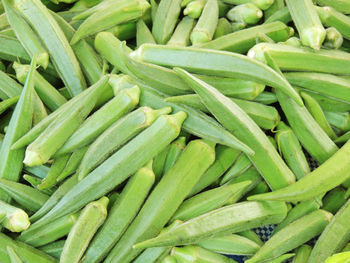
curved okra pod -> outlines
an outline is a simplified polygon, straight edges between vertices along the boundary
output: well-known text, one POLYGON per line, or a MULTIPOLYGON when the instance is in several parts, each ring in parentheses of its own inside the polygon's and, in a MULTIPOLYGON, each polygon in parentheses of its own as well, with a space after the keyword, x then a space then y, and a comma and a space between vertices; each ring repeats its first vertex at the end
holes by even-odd
POLYGON ((301 41, 303 45, 308 46, 316 50, 319 50, 326 36, 326 32, 323 26, 317 13, 316 7, 313 5, 312 0, 287 0, 286 3, 291 15, 291 16, 300 36, 301 41))
POLYGON ((82 160, 77 172, 81 180, 84 177, 107 158, 121 146, 135 136, 140 132, 148 127, 161 115, 170 113, 171 109, 168 107, 158 110, 153 110, 148 107, 142 107, 132 112, 113 124, 107 129, 91 144, 82 160))
POLYGON ((345 190, 339 187, 340 188, 336 188, 327 193, 322 201, 323 202, 322 209, 334 214, 346 203, 345 192, 346 194, 345 190))
POLYGON ((348 142, 339 150, 326 161, 309 174, 298 181, 294 184, 273 192, 249 197, 248 200, 272 200, 295 201, 300 201, 310 199, 326 192, 341 184, 349 178, 349 174, 345 172, 349 168, 350 164, 342 161, 350 156, 350 142, 348 142))
POLYGON ((284 228, 270 238, 259 250, 251 259, 247 260, 247 263, 263 262, 264 261, 273 259, 303 244, 321 233, 332 219, 333 215, 328 212, 321 210, 317 210, 295 221, 284 228))
POLYGON ((242 202, 231 205, 220 208, 192 219, 167 232, 163 233, 156 237, 134 245, 135 249, 139 249, 156 246, 169 246, 176 245, 191 244, 199 242, 214 235, 223 235, 242 231, 268 224, 278 223, 286 216, 287 210, 285 203, 279 202, 242 202), (220 218, 225 218, 225 220, 220 221, 220 218))
POLYGON ((203 11, 191 33, 190 37, 192 45, 196 45, 202 43, 208 42, 213 38, 218 22, 219 17, 218 2, 217 0, 207 0, 203 9, 203 11))
POLYGON ((139 254, 142 250, 131 247, 136 243, 152 237, 156 236, 168 221, 189 193, 191 189, 196 183, 205 171, 213 162, 215 158, 214 148, 212 143, 207 143, 202 140, 194 140, 189 143, 175 164, 161 179, 150 195, 139 213, 120 240, 113 249, 104 262, 129 262, 139 254))
POLYGON ((81 92, 86 88, 86 84, 78 62, 75 55, 64 34, 57 23, 48 10, 39 0, 26 0, 24 1, 14 0, 14 6, 25 18, 29 22, 45 45, 54 63, 56 69, 68 89, 70 95, 74 96, 81 92))
POLYGON ((69 138, 56 154, 60 155, 72 152, 91 143, 105 130, 112 124, 119 119, 132 110, 138 104, 139 100, 140 89, 136 86, 128 89, 123 90, 83 122, 80 126, 69 138))
POLYGON ((266 91, 261 92, 256 98, 253 99, 253 101, 263 104, 268 105, 272 104, 278 101, 276 96, 275 93, 266 91))
POLYGON ((269 67, 242 55, 229 52, 209 50, 205 50, 196 48, 176 47, 164 46, 158 45, 145 44, 130 55, 135 59, 168 67, 180 67, 194 73, 213 75, 221 77, 226 77, 247 79, 263 83, 282 90, 294 99, 298 104, 303 105, 302 101, 297 93, 283 77, 269 67), (206 63, 207 61, 211 61, 211 63, 206 63))
POLYGON ((312 247, 306 244, 305 244, 301 246, 296 250, 296 254, 292 262, 293 263, 306 263, 310 255, 312 248, 312 247))
POLYGON ((190 43, 190 35, 197 21, 189 17, 185 16, 178 24, 174 31, 174 32, 171 37, 167 43, 167 45, 182 46, 188 46, 190 43))
POLYGON ((92 202, 87 205, 82 211, 78 219, 69 233, 62 252, 60 259, 60 263, 78 263, 82 257, 92 238, 99 228, 104 222, 107 216, 107 205, 109 201, 108 197, 103 197, 97 201, 92 202))
POLYGON ((341 33, 335 28, 334 27, 330 27, 326 29, 326 36, 324 44, 325 47, 333 49, 337 49, 341 47, 343 43, 343 37, 341 33))
POLYGON ((5 218, 2 220, 1 225, 12 232, 21 232, 25 230, 30 226, 30 222, 27 213, 21 209, 18 208, 6 203, 2 201, 0 201, 0 212, 6 214, 5 218))
POLYGON ((169 169, 173 166, 183 151, 186 146, 186 137, 182 136, 181 136, 169 145, 169 146, 163 169, 163 173, 166 174, 169 169))
POLYGON ((255 154, 249 157, 252 162, 257 168, 271 188, 275 190, 286 186, 295 182, 295 176, 289 169, 266 136, 250 117, 236 104, 228 98, 209 85, 183 70, 177 68, 175 70, 195 91, 201 98, 206 106, 215 117, 231 132, 239 136, 241 140, 254 149, 255 154), (240 130, 236 128, 240 126, 240 130))
POLYGON ((132 177, 130 179, 121 194, 118 201, 113 205, 105 222, 90 244, 86 252, 84 262, 89 263, 102 261, 118 241, 131 223, 141 207, 155 181, 155 176, 152 170, 152 160, 148 165, 142 168, 132 177))
POLYGON ((66 240, 58 240, 60 241, 53 242, 49 244, 38 248, 39 250, 44 252, 53 257, 59 259, 63 249, 64 244, 66 240))
POLYGON ((242 192, 246 190, 246 188, 252 183, 249 181, 245 181, 240 183, 234 184, 226 185, 203 192, 196 195, 184 201, 174 214, 172 220, 176 219, 186 221, 211 211, 219 208, 225 205, 228 200, 237 199, 242 196, 242 192))
POLYGON ((29 228, 22 232, 18 239, 19 240, 34 247, 38 247, 41 246, 46 245, 59 239, 67 235, 70 231, 79 217, 79 213, 74 213, 76 214, 71 214, 60 218, 40 228, 33 229, 29 228))
MULTIPOLYGON (((26 80, 25 84, 10 120, 0 151, 1 160, 0 161, 0 178, 14 181, 18 181, 23 165, 24 149, 11 150, 12 144, 30 130, 32 123, 32 116, 34 108, 33 106, 34 100, 34 76, 36 68, 36 56, 34 56, 31 64, 31 68, 26 80)), ((2 191, 0 193, 0 200, 10 201, 10 197, 2 191)))
POLYGON ((16 104, 19 99, 19 96, 14 96, 16 97, 9 98, 0 102, 0 114, 1 114, 11 107, 16 104))
POLYGON ((287 126, 284 122, 280 122, 277 126, 277 131, 275 135, 275 139, 277 143, 279 152, 283 157, 290 168, 296 176, 298 180, 299 179, 310 173, 310 168, 307 160, 300 144, 296 136, 291 128, 287 126))
POLYGON ((189 196, 191 196, 200 192, 207 187, 211 185, 217 181, 234 162, 240 154, 240 151, 226 146, 218 145, 216 148, 216 158, 214 162, 203 175, 200 179, 192 189, 189 196))
POLYGON ((346 244, 350 235, 350 229, 347 223, 346 223, 350 213, 350 201, 347 201, 345 205, 337 212, 320 236, 315 245, 313 249, 309 258, 308 263, 324 262, 326 259, 335 253, 340 252, 341 250, 346 244))
POLYGON ((214 34, 213 39, 215 39, 225 35, 229 34, 233 32, 232 27, 229 21, 225 18, 219 18, 217 27, 214 34))
POLYGON ((77 129, 94 107, 97 100, 107 83, 109 78, 105 77, 91 87, 91 92, 81 100, 79 105, 75 105, 75 109, 67 108, 55 119, 50 123, 47 127, 27 148, 24 163, 29 166, 33 166, 40 165, 48 161, 51 156, 60 148, 61 148, 66 141, 77 129))
POLYGON ((49 196, 45 194, 30 186, 19 183, 4 179, 0 179, 0 187, 6 194, 12 198, 19 204, 30 211, 36 212, 38 210, 44 205, 47 200, 48 200, 49 196))
POLYGON ((241 4, 234 7, 227 13, 227 16, 231 21, 243 23, 251 25, 257 24, 262 17, 263 17, 263 13, 257 6, 252 3, 244 3, 246 4, 241 4))
MULTIPOLYGON (((171 252, 172 257, 174 257, 177 261, 175 262, 181 262, 185 263, 194 262, 206 262, 227 263, 237 263, 234 260, 219 254, 215 253, 203 248, 196 246, 187 246, 183 247, 174 247, 171 252)), ((173 262, 168 262, 171 263, 173 262)))
POLYGON ((19 96, 21 92, 21 86, 14 80, 10 77, 4 72, 0 70, 0 93, 2 94, 0 98, 3 100, 14 97, 19 96))
POLYGON ((78 210, 89 202, 107 193, 128 178, 131 174, 135 172, 149 161, 179 135, 182 124, 187 115, 183 112, 178 112, 177 114, 160 116, 152 125, 129 142, 123 146, 120 150, 115 153, 86 177, 70 189, 51 211, 38 221, 35 225, 39 227, 49 222, 62 216, 78 210), (154 138, 157 138, 157 146, 154 145, 154 138))
POLYGON ((152 34, 149 29, 145 23, 142 19, 139 19, 136 24, 136 35, 137 47, 145 43, 154 43, 155 45, 155 41, 152 34))

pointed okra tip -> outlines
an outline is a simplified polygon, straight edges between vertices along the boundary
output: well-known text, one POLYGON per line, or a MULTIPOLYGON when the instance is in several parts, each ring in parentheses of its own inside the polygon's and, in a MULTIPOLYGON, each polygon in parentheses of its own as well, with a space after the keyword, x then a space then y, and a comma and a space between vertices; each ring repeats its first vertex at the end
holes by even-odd
POLYGON ((166 115, 169 121, 178 132, 180 132, 181 128, 181 126, 187 117, 187 113, 184 112, 184 111, 180 111, 172 115, 166 115))
POLYGON ((41 66, 44 70, 45 69, 48 67, 49 61, 49 54, 46 52, 42 52, 44 53, 39 54, 37 58, 37 64, 41 66))

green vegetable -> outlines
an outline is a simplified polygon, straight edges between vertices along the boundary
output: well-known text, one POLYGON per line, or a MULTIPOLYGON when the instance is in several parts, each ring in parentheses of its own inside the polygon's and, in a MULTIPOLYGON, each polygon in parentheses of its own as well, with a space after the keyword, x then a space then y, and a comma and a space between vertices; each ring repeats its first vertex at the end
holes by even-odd
POLYGON ((236 160, 234 164, 231 167, 226 173, 222 179, 220 183, 221 185, 229 181, 234 178, 235 178, 244 172, 252 166, 252 163, 246 155, 242 154, 236 159, 236 160))
POLYGON ((335 28, 334 27, 330 27, 326 29, 326 38, 324 44, 324 46, 332 49, 337 49, 341 47, 343 43, 343 37, 339 31, 335 28))
POLYGON ((0 224, 12 232, 21 232, 28 228, 30 225, 29 219, 27 213, 21 209, 18 208, 6 203, 2 201, 0 201, 0 213, 7 215, 4 218, 0 224))
POLYGON ((185 16, 178 24, 174 31, 174 32, 171 37, 167 43, 167 45, 184 46, 188 46, 190 43, 190 35, 196 23, 197 22, 193 19, 189 17, 185 16))
POLYGON ((231 21, 244 23, 247 24, 257 24, 262 17, 263 17, 263 13, 257 6, 252 3, 247 3, 239 5, 238 5, 232 8, 227 14, 227 16, 231 21))
POLYGON ((155 43, 155 41, 149 29, 145 23, 142 19, 139 19, 137 23, 136 24, 136 35, 137 47, 145 43, 155 43))
POLYGON ((334 188, 334 189, 328 192, 325 196, 322 201, 323 202, 322 209, 334 214, 346 203, 345 193, 344 189, 340 188, 334 188))
POLYGON ((186 7, 183 12, 184 15, 194 19, 198 19, 201 15, 204 7, 206 3, 206 0, 197 0, 195 1, 191 1, 186 7))
POLYGON ((293 260, 293 263, 303 263, 307 262, 308 259, 312 249, 313 248, 308 245, 305 244, 301 246, 296 250, 296 254, 293 260))
POLYGON ((59 259, 62 252, 65 241, 66 240, 60 240, 38 248, 40 250, 55 258, 59 259))
POLYGON ((7 249, 7 251, 11 261, 11 263, 21 263, 23 262, 20 258, 16 253, 12 247, 8 246, 7 249))
POLYGON ((168 150, 167 155, 165 160, 163 169, 163 173, 166 174, 169 169, 174 165, 186 146, 186 137, 182 136, 170 144, 168 150))
POLYGON ((229 21, 225 18, 219 18, 217 27, 216 28, 213 38, 214 39, 215 39, 233 32, 232 27, 229 21))
POLYGON ((192 262, 221 263, 235 263, 237 262, 233 260, 222 255, 214 253, 206 249, 196 246, 186 246, 184 247, 176 247, 172 249, 171 255, 178 261, 175 262, 181 262, 185 263, 192 262))
POLYGON ((58 182, 64 180, 67 176, 71 175, 76 171, 85 155, 88 149, 88 147, 82 147, 71 154, 65 166, 62 171, 57 178, 57 180, 58 182))
POLYGON ((0 102, 0 114, 1 114, 7 110, 9 108, 16 104, 19 99, 19 96, 15 96, 17 97, 14 97, 4 100, 0 102))
POLYGON ((350 4, 348 1, 344 0, 316 0, 316 3, 322 6, 328 6, 332 7, 338 11, 346 14, 350 14, 350 4))

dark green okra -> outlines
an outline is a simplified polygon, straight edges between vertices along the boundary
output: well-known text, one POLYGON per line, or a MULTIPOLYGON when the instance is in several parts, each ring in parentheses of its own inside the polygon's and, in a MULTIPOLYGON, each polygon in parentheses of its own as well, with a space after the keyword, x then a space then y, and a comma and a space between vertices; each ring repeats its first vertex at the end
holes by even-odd
POLYGON ((65 241, 66 240, 61 240, 54 242, 44 246, 38 248, 39 250, 44 252, 53 257, 57 259, 59 259, 62 252, 65 241))
POLYGON ((322 201, 323 205, 322 204, 322 209, 334 214, 346 203, 345 193, 346 193, 344 189, 340 187, 336 188, 335 188, 326 194, 322 201))

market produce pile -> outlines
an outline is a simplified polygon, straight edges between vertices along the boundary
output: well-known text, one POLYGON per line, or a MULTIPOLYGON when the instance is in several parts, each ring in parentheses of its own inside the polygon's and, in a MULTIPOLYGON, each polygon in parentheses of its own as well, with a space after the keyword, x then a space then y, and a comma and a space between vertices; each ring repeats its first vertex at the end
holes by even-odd
POLYGON ((41 0, 1 0, 0 11, 0 263, 101 263, 221 263, 244 259, 246 263, 281 262, 308 263, 350 263, 350 64, 350 0, 41 0), (269 240, 261 240, 255 230, 265 226, 272 226, 274 230, 269 240))

